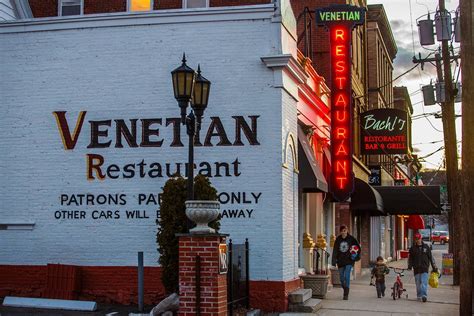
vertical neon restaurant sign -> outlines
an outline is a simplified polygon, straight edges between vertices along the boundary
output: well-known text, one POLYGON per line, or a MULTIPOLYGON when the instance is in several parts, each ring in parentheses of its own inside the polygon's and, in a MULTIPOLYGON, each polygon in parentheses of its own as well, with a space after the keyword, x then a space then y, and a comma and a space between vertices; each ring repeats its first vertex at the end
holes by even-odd
POLYGON ((344 201, 348 199, 354 190, 354 174, 352 168, 353 140, 353 133, 351 79, 351 46, 352 32, 353 28, 364 23, 365 15, 365 9, 349 5, 341 5, 339 6, 333 6, 316 10, 316 20, 318 24, 324 26, 329 30, 330 36, 331 68, 331 160, 330 191, 335 199, 339 201, 344 201))

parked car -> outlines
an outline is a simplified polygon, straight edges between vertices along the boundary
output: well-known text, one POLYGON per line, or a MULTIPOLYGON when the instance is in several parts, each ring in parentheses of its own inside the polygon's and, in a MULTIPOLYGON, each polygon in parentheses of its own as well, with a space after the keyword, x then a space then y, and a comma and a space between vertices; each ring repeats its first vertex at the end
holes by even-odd
POLYGON ((444 244, 449 242, 449 236, 448 232, 444 231, 434 231, 436 232, 432 232, 431 239, 433 243, 438 242, 436 243, 444 244))

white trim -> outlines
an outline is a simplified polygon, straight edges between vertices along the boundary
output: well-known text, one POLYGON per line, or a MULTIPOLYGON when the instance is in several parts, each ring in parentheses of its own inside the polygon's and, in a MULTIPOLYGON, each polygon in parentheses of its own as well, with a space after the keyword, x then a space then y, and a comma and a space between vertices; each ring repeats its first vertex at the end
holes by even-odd
POLYGON ((87 311, 95 311, 97 308, 97 303, 93 301, 80 301, 68 300, 52 299, 36 298, 20 297, 6 296, 3 302, 4 307, 5 306, 33 308, 56 309, 72 310, 87 311))
POLYGON ((291 54, 281 54, 283 55, 267 56, 261 57, 261 59, 268 68, 282 68, 287 69, 292 76, 297 80, 299 84, 306 83, 308 76, 302 69, 302 67, 291 54))
POLYGON ((205 0, 206 2, 205 7, 200 7, 188 8, 187 5, 187 4, 189 0, 182 0, 182 8, 184 9, 192 9, 209 8, 210 6, 210 0, 205 0))
MULTIPOLYGON (((58 0, 58 16, 63 16, 62 13, 62 5, 63 1, 69 1, 67 0, 58 0)), ((80 0, 80 16, 84 15, 84 0, 80 0)), ((78 15, 73 15, 76 16, 78 15)))
POLYGON ((19 20, 0 23, 0 33, 18 33, 40 31, 65 30, 69 29, 90 28, 147 25, 170 24, 226 21, 234 21, 271 19, 273 15, 275 8, 273 3, 264 5, 209 8, 205 10, 185 10, 181 9, 171 10, 158 10, 150 12, 125 12, 101 14, 93 14, 81 16, 73 16, 40 18, 28 20, 19 20))
POLYGON ((14 0, 13 3, 16 10, 17 16, 18 14, 19 19, 28 19, 33 18, 33 16, 28 0, 14 0))
POLYGON ((131 1, 134 1, 132 0, 127 0, 126 9, 127 12, 146 12, 153 11, 154 5, 154 0, 149 0, 150 2, 150 10, 148 11, 131 11, 130 9, 130 5, 131 1))

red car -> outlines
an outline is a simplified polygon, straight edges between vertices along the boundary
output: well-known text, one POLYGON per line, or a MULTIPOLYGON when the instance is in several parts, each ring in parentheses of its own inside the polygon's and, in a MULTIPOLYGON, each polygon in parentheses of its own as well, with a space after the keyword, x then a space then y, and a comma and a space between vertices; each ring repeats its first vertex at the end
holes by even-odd
POLYGON ((437 243, 444 244, 449 242, 449 236, 448 232, 444 231, 437 231, 432 233, 431 238, 432 243, 439 242, 437 243))

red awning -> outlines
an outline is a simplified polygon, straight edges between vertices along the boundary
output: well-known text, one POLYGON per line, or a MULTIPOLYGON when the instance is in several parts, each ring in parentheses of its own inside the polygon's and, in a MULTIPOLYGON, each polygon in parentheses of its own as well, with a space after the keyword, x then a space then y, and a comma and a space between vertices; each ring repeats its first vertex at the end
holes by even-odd
POLYGON ((415 230, 422 229, 426 228, 425 227, 424 221, 421 215, 410 215, 408 218, 406 223, 407 227, 407 228, 415 230))

